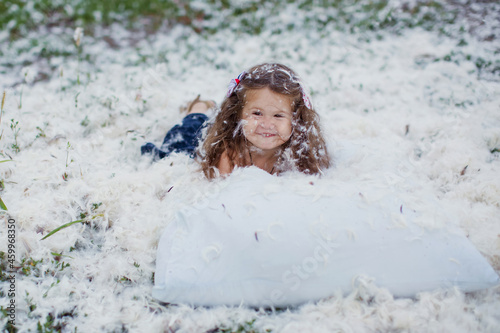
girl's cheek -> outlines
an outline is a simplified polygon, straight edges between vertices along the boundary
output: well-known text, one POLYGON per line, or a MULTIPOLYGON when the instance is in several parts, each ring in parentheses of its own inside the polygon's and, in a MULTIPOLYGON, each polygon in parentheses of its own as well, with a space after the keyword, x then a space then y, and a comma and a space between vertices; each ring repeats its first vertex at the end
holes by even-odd
POLYGON ((253 122, 251 121, 246 121, 243 126, 243 131, 245 136, 249 135, 247 134, 252 134, 254 131, 255 126, 253 126, 253 122))
POLYGON ((258 119, 254 118, 255 119, 252 119, 248 122, 250 127, 252 128, 252 130, 258 126, 259 124, 259 123, 258 119))
POLYGON ((293 131, 293 127, 292 124, 290 124, 287 126, 288 140, 291 136, 293 131))

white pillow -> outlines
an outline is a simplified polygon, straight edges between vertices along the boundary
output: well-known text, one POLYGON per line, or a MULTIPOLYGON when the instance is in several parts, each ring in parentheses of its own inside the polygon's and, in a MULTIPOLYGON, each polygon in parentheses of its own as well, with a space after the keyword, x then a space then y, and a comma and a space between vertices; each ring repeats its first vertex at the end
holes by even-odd
POLYGON ((204 208, 179 213, 177 219, 168 225, 159 242, 153 296, 163 302, 210 306, 214 305, 281 306, 296 305, 330 296, 338 289, 345 293, 352 291, 352 280, 359 276, 372 277, 377 285, 386 288, 398 297, 411 297, 419 292, 455 286, 466 292, 489 287, 499 283, 498 275, 462 233, 445 229, 426 230, 409 221, 414 217, 401 210, 397 198, 369 203, 349 184, 338 185, 333 196, 302 195, 284 186, 286 180, 274 177, 252 166, 243 170, 204 208))

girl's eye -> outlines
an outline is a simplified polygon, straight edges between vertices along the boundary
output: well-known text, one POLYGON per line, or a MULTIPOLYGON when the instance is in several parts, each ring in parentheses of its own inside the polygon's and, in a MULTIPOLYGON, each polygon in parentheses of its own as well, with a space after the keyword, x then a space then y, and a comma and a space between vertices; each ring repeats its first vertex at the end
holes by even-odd
POLYGON ((275 117, 279 118, 283 118, 285 116, 281 114, 276 114, 275 117))
POLYGON ((258 116, 262 115, 261 111, 259 110, 255 110, 257 111, 253 111, 252 114, 258 116))

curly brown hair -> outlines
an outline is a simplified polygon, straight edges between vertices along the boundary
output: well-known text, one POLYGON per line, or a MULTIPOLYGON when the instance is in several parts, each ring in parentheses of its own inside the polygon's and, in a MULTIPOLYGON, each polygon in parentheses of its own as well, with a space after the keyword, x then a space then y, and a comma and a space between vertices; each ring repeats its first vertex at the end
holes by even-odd
POLYGON ((319 126, 319 117, 315 110, 306 106, 304 99, 304 91, 300 80, 296 73, 286 66, 276 63, 267 63, 255 66, 248 70, 232 93, 224 99, 220 111, 217 115, 214 124, 209 128, 201 150, 197 153, 201 158, 201 165, 204 173, 210 180, 218 175, 217 167, 225 151, 230 160, 232 169, 236 166, 248 166, 252 163, 245 157, 248 150, 248 144, 241 128, 242 111, 246 101, 246 95, 249 90, 268 88, 274 92, 288 96, 292 101, 292 134, 288 141, 282 145, 274 170, 278 173, 290 170, 296 170, 308 174, 321 174, 322 170, 330 166, 330 160, 326 145, 319 126))

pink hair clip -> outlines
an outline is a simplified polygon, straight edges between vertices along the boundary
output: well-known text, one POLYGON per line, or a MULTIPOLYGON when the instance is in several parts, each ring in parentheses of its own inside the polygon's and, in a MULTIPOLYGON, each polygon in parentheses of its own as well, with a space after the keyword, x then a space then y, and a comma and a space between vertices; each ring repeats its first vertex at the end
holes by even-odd
POLYGON ((300 84, 302 95, 303 101, 305 105, 308 109, 312 110, 312 106, 311 99, 306 91, 303 86, 301 82, 300 84))
POLYGON ((229 84, 228 86, 227 97, 230 97, 233 92, 234 92, 236 88, 243 79, 247 73, 248 72, 244 71, 240 73, 236 79, 232 79, 229 84))

